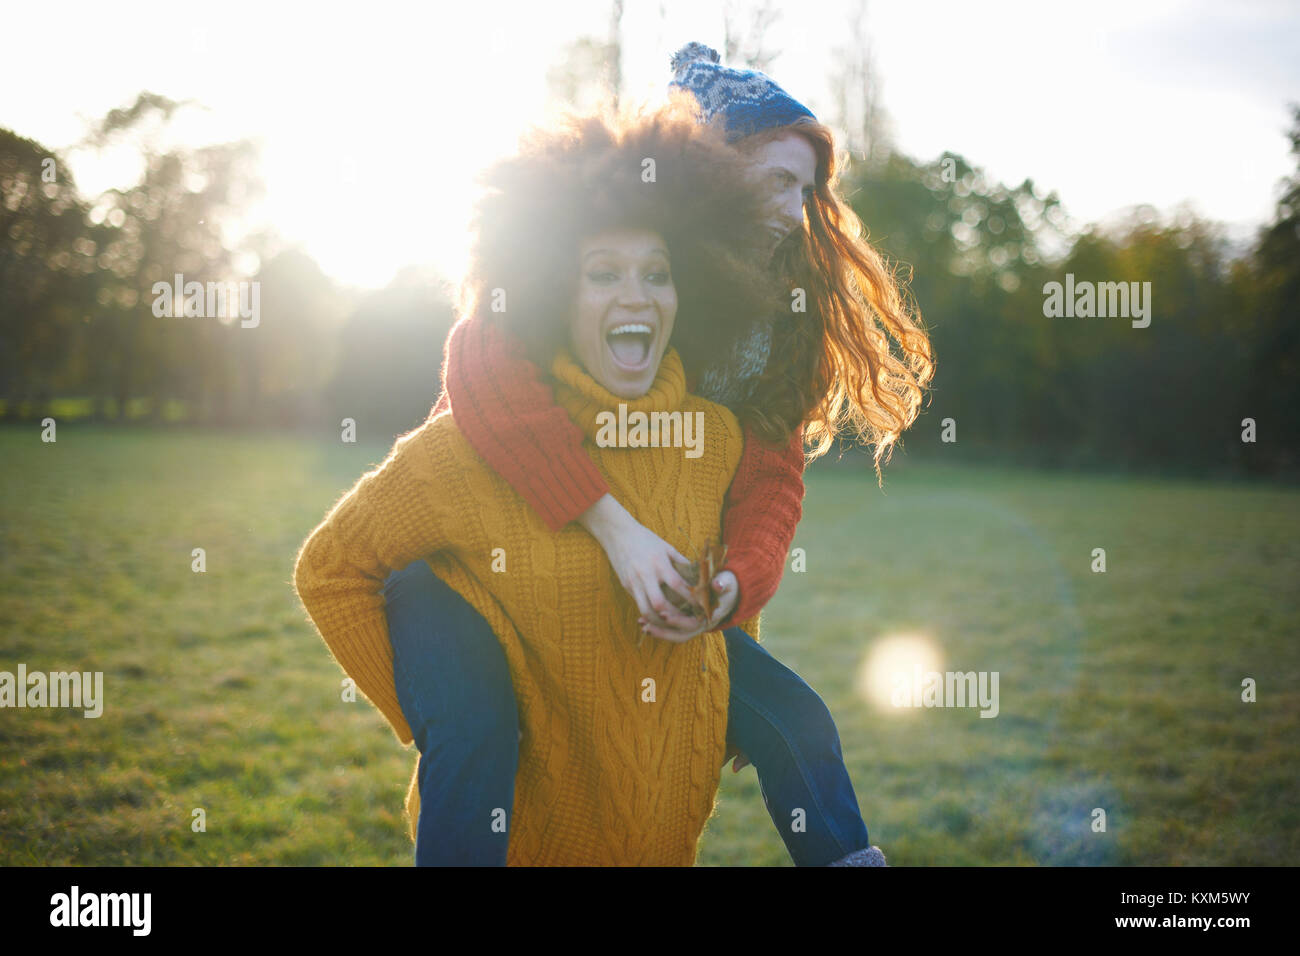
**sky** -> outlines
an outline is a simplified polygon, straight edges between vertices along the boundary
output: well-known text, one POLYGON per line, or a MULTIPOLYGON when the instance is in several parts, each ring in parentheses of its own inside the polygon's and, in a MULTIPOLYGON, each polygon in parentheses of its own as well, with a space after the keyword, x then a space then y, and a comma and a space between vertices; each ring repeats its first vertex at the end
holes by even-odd
MULTIPOLYGON (((190 146, 248 137, 258 142, 267 194, 248 226, 269 224, 318 260, 325 272, 350 285, 382 287, 406 264, 429 264, 454 279, 465 263, 476 172, 513 148, 520 132, 547 117, 547 71, 579 35, 608 35, 610 0, 539 3, 528 0, 307 5, 276 2, 75 2, 59 5, 7 4, 0 44, 0 125, 59 151, 75 146, 90 122, 144 90, 204 104, 179 120, 170 135, 190 146)), ((1101 0, 1079 3, 868 1, 866 23, 877 89, 897 149, 923 162, 951 150, 1011 186, 1030 176, 1039 187, 1056 191, 1075 225, 1109 219, 1133 204, 1150 203, 1167 214, 1184 201, 1241 240, 1272 216, 1277 182, 1295 168, 1286 137, 1289 102, 1300 102, 1300 1, 1101 0)), ((725 5, 745 16, 743 0, 626 0, 621 32, 627 96, 662 101, 672 52, 691 39, 722 49, 725 5)), ((831 119, 834 100, 827 68, 846 39, 852 0, 772 0, 779 14, 767 35, 774 79, 821 117, 831 119)), ((137 160, 126 150, 101 154, 79 148, 65 153, 79 187, 88 197, 138 177, 137 160)))

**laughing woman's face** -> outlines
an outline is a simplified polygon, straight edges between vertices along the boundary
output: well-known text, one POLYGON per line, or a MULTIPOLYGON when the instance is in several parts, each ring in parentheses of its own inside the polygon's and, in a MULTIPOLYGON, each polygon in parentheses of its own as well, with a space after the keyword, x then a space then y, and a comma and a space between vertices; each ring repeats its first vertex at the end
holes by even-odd
POLYGON ((673 329, 677 307, 677 296, 672 277, 667 246, 658 234, 649 230, 621 229, 594 234, 580 243, 578 252, 580 273, 574 310, 570 322, 570 347, 587 372, 610 392, 625 399, 644 396, 654 381, 673 329))
POLYGON ((769 193, 768 237, 774 249, 804 223, 806 205, 816 188, 817 155, 807 138, 795 132, 790 132, 758 148, 753 155, 751 172, 756 182, 769 193))

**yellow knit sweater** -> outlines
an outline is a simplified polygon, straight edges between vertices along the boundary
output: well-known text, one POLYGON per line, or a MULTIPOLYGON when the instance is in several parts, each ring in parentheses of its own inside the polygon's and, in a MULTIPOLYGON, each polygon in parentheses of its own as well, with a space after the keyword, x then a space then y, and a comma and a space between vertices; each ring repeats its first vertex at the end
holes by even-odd
MULTIPOLYGON (((725 641, 718 631, 679 645, 647 636, 639 647, 638 608, 622 587, 596 540, 575 524, 553 534, 519 496, 473 450, 447 413, 400 438, 381 466, 363 476, 309 537, 297 559, 293 582, 333 656, 387 719, 403 744, 413 740, 396 695, 381 585, 390 572, 420 558, 483 615, 503 647, 511 672, 523 734, 508 853, 508 865, 690 865, 714 803, 725 746, 729 686, 725 641)), ((556 399, 587 433, 587 449, 618 499, 636 519, 690 557, 708 539, 719 540, 722 503, 741 455, 743 435, 731 411, 687 393, 680 357, 670 348, 648 394, 623 401, 606 391, 563 350, 553 363, 556 399), (617 412, 621 401, 631 412, 703 412, 703 455, 688 459, 683 447, 598 447, 598 413, 617 412)), ((413 778, 407 800, 412 828, 418 815, 418 791, 413 778)), ((738 624, 757 638, 758 619, 738 624)))

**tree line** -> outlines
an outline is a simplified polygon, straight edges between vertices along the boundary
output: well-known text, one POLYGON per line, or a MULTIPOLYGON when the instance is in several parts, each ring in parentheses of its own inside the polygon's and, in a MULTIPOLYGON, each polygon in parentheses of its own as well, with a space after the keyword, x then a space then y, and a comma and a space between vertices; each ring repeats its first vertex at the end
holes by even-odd
MULTIPOLYGON (((1176 469, 1193 473, 1297 475, 1300 444, 1300 170, 1285 181, 1272 219, 1245 249, 1232 249, 1219 226, 1182 209, 1166 217, 1139 206, 1126 219, 1067 235, 1061 201, 1028 181, 1012 187, 998 182, 955 152, 921 163, 876 140, 844 179, 844 191, 877 247, 896 264, 931 333, 938 362, 933 392, 902 446, 1062 465, 1176 469), (1126 318, 1049 314, 1047 288, 1074 281, 1149 290, 1150 323, 1140 328, 1126 318)), ((438 396, 442 343, 456 316, 446 284, 428 269, 407 268, 387 288, 369 293, 340 287, 305 254, 266 234, 231 237, 228 225, 259 193, 255 150, 246 142, 163 151, 143 131, 166 121, 184 104, 143 92, 131 106, 113 111, 87 133, 86 146, 132 141, 140 151, 144 171, 136 185, 83 198, 58 152, 0 127, 0 398, 5 422, 31 421, 55 414, 99 422, 177 422, 213 426, 336 427, 343 416, 365 421, 379 439, 419 424, 438 396), (194 318, 158 312, 156 286, 178 274, 198 283, 258 282, 262 316, 255 331, 229 315, 194 318)), ((1290 139, 1300 169, 1300 106, 1293 106, 1290 139)))

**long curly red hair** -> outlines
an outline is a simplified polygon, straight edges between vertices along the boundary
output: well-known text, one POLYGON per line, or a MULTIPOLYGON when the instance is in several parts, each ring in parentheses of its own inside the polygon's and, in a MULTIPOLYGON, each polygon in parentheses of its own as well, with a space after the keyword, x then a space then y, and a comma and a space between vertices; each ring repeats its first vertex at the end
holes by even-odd
POLYGON ((935 358, 918 309, 895 265, 888 263, 867 240, 862 221, 838 195, 838 182, 844 166, 830 128, 810 119, 752 135, 734 144, 748 154, 791 132, 804 136, 817 154, 815 193, 805 207, 805 225, 780 245, 772 265, 790 291, 800 287, 806 291, 807 313, 785 314, 776 324, 768 367, 737 415, 763 437, 784 444, 802 423, 808 460, 824 455, 842 432, 850 431, 873 451, 877 477, 894 444, 919 415, 923 394, 934 376, 935 358))

